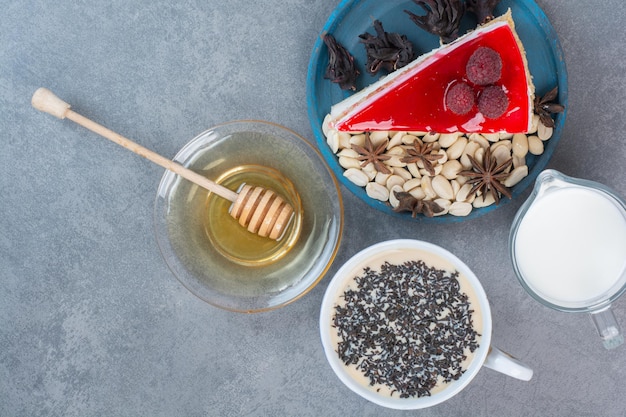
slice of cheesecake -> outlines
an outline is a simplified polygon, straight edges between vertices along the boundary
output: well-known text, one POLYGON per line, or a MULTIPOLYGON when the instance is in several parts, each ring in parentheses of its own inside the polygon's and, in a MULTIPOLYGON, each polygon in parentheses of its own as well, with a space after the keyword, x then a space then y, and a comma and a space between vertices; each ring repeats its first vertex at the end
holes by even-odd
POLYGON ((331 107, 331 125, 338 131, 366 131, 385 130, 406 131, 484 133, 506 132, 511 133, 526 133, 530 128, 533 111, 534 88, 528 67, 523 46, 518 37, 510 11, 450 43, 421 56, 409 64, 331 107))

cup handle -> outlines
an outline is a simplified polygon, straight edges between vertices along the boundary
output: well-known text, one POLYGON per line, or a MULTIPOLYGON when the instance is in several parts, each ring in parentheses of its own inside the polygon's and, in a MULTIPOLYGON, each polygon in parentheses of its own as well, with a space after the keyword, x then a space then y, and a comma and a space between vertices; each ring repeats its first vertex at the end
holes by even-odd
POLYGON ((493 346, 491 346, 484 364, 486 367, 520 380, 529 381, 533 375, 533 370, 509 354, 493 346))
POLYGON ((620 327, 612 311, 609 306, 601 310, 592 312, 591 317, 601 338, 602 338, 605 349, 613 349, 624 343, 624 337, 621 332, 620 327))

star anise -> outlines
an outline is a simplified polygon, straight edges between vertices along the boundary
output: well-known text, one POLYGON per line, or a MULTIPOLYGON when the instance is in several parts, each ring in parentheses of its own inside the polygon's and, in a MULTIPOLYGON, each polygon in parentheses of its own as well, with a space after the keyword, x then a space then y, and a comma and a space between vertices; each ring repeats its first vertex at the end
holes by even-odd
POLYGON ((390 72, 405 66, 415 58, 413 47, 411 43, 406 36, 396 33, 389 33, 384 31, 382 24, 379 20, 374 20, 373 25, 376 32, 376 36, 367 33, 359 34, 360 42, 364 44, 367 56, 367 71, 371 74, 375 74, 382 68, 390 72))
POLYGON ((459 0, 412 0, 426 11, 426 15, 421 16, 413 13, 407 10, 404 10, 416 25, 430 33, 439 36, 444 44, 451 42, 459 36, 459 26, 465 10, 464 3, 459 0))
POLYGON ((554 128, 555 126, 555 122, 551 115, 554 113, 561 113, 565 110, 564 106, 554 102, 558 94, 558 85, 542 97, 536 96, 534 100, 534 111, 539 117, 544 126, 554 128))
POLYGON ((424 167, 431 176, 435 176, 435 170, 432 163, 443 157, 443 155, 437 153, 433 154, 433 143, 421 143, 419 140, 414 140, 412 148, 406 148, 407 155, 400 160, 405 163, 411 163, 421 161, 424 167))
POLYGON ((394 212, 401 212, 408 211, 412 213, 412 217, 415 218, 418 213, 422 213, 427 217, 432 217, 437 213, 441 213, 444 209, 435 202, 428 200, 419 200, 408 192, 402 192, 394 191, 395 196, 399 202, 398 206, 394 208, 394 212))
POLYGON ((356 82, 359 72, 355 65, 354 59, 346 49, 330 34, 327 34, 322 38, 328 49, 328 63, 324 77, 339 85, 342 90, 356 90, 356 82))
POLYGON ((475 14, 477 18, 479 24, 483 24, 488 22, 494 18, 493 12, 500 0, 466 0, 466 6, 467 10, 475 14))
POLYGON ((510 192, 502 182, 510 174, 505 171, 512 165, 512 157, 499 165, 496 158, 492 156, 490 148, 486 148, 481 165, 474 157, 468 155, 474 170, 468 170, 462 171, 458 174, 468 178, 467 182, 473 185, 469 193, 471 195, 480 189, 484 201, 488 192, 492 194, 497 205, 500 201, 500 193, 510 199, 512 197, 510 192))
POLYGON ((391 158, 391 156, 384 153, 388 144, 388 140, 381 142, 375 149, 370 137, 370 132, 365 132, 365 142, 363 147, 355 144, 352 145, 352 149, 359 153, 357 159, 363 161, 360 167, 364 167, 371 163, 372 163, 378 172, 385 174, 391 174, 392 172, 387 165, 382 162, 391 158))

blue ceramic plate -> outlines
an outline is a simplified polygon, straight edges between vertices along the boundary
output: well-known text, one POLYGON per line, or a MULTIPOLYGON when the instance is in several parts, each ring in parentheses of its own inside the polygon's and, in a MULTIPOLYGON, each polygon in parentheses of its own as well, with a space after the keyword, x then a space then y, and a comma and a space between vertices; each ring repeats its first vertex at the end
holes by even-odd
MULTIPOLYGON (((404 34, 413 44, 416 54, 426 53, 439 46, 439 39, 416 26, 404 12, 405 8, 417 14, 423 14, 422 9, 410 0, 392 1, 366 0, 343 0, 330 16, 315 44, 308 68, 307 85, 307 101, 309 117, 318 147, 332 170, 345 187, 372 207, 394 216, 411 219, 410 213, 396 213, 386 204, 368 197, 364 188, 355 185, 343 176, 344 169, 339 165, 338 160, 327 145, 321 128, 324 117, 330 112, 331 106, 349 96, 350 92, 342 91, 338 86, 323 77, 328 63, 328 53, 320 35, 331 33, 354 57, 361 73, 357 81, 357 89, 363 88, 377 80, 365 72, 366 55, 363 45, 359 43, 358 35, 367 32, 374 34, 372 23, 376 18, 381 21, 386 31, 404 34)), ((497 16, 503 14, 510 8, 516 25, 516 30, 526 50, 529 67, 537 93, 540 97, 557 85, 559 89, 558 102, 567 107, 567 74, 562 50, 556 33, 542 9, 533 0, 502 0, 493 14, 497 16)), ((564 112, 557 115, 553 136, 545 144, 544 153, 539 156, 527 155, 526 160, 530 174, 511 189, 513 198, 520 195, 546 166, 561 136, 566 116, 564 112)), ((447 215, 431 218, 419 214, 416 221, 440 223, 462 221, 480 216, 510 201, 504 197, 499 204, 473 210, 466 218, 447 215)), ((471 14, 466 13, 460 30, 461 34, 477 25, 471 14)))

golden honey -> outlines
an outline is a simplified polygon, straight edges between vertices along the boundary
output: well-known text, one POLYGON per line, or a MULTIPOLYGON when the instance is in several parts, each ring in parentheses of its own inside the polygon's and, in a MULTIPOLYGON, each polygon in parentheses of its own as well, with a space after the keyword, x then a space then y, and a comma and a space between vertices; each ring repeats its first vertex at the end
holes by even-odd
POLYGON ((294 245, 298 238, 301 229, 302 213, 301 201, 292 183, 279 172, 271 168, 255 165, 242 165, 230 169, 219 177, 216 182, 233 190, 240 188, 244 184, 258 186, 271 190, 284 198, 294 209, 294 216, 282 237, 276 241, 250 232, 237 221, 228 214, 231 202, 214 194, 208 194, 205 203, 205 215, 203 219, 204 230, 212 245, 224 256, 234 262, 245 265, 256 266, 266 265, 283 257, 294 245))

